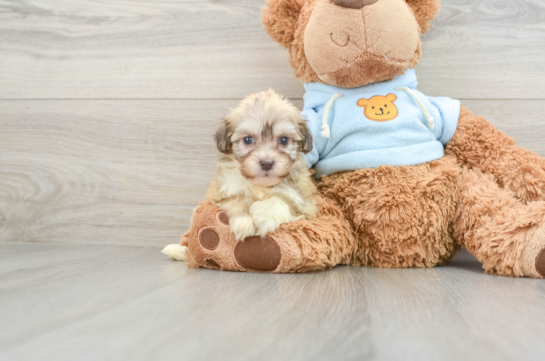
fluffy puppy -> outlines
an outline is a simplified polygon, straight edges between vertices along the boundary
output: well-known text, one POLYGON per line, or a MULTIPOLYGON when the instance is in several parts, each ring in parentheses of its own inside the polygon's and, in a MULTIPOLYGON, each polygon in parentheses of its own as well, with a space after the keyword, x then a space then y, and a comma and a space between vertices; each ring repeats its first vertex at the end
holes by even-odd
POLYGON ((263 236, 277 229, 281 224, 304 218, 310 219, 316 217, 317 207, 315 197, 316 189, 302 154, 312 151, 312 137, 305 121, 301 118, 299 110, 291 103, 271 90, 248 96, 224 119, 215 136, 218 151, 218 163, 215 179, 208 190, 207 199, 224 209, 229 217, 230 228, 238 240, 255 235, 263 236))

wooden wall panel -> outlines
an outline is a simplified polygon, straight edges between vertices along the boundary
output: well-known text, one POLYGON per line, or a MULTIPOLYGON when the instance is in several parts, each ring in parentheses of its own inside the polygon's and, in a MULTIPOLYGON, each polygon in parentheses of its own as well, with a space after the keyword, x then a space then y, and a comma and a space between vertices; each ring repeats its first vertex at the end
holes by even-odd
MULTIPOLYGON (((0 99, 7 99, 112 99, 211 99, 242 98, 248 94, 271 87, 289 97, 302 97, 303 89, 289 64, 287 52, 269 39, 263 28, 260 17, 261 0, 222 0, 214 1, 180 0, 176 1, 128 0, 115 1, 101 0, 0 0, 0 99)), ((541 0, 442 0, 442 10, 432 30, 424 36, 424 56, 418 68, 422 91, 429 94, 469 99, 544 99, 545 59, 545 3, 541 0)))
MULTIPOLYGON (((138 100, 63 100, 35 101, 0 101, 0 242, 83 243, 133 245, 161 245, 176 241, 188 226, 192 210, 204 196, 209 182, 214 177, 215 159, 215 147, 212 138, 218 123, 229 107, 237 106, 237 100, 142 101, 138 100)), ((545 102, 541 101, 463 101, 467 107, 487 116, 500 129, 515 137, 522 145, 545 156, 545 142, 541 139, 545 133, 545 102)), ((295 99, 295 103, 301 108, 303 101, 295 99)))

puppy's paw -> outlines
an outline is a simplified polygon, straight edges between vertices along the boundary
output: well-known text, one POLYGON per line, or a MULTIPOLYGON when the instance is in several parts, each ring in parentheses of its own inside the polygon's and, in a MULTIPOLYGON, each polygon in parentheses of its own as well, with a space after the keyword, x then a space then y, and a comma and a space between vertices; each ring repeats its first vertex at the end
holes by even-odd
POLYGON ((229 219, 229 222, 231 230, 234 234, 236 239, 243 241, 247 237, 254 236, 256 233, 256 229, 253 222, 251 215, 243 215, 241 216, 235 216, 229 219))
POLYGON ((254 202, 250 208, 250 212, 254 224, 257 229, 256 235, 262 236, 262 237, 269 233, 275 231, 281 224, 290 222, 292 218, 289 206, 278 198, 274 197, 263 201, 254 202))

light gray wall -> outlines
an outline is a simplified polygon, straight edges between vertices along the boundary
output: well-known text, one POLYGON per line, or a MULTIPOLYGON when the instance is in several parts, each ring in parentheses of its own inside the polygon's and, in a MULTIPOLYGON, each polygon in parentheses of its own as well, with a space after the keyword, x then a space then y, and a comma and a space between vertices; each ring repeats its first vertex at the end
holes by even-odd
MULTIPOLYGON (((0 0, 0 242, 80 243, 158 246, 175 242, 188 226, 191 211, 203 197, 214 170, 215 152, 211 137, 220 118, 245 95, 271 87, 302 105, 303 87, 293 75, 287 52, 268 38, 261 25, 260 8, 264 2, 257 0, 106 1, 0 0)), ((443 95, 461 99, 466 106, 483 115, 526 147, 545 156, 545 2, 538 0, 444 0, 442 10, 431 31, 423 37, 424 55, 417 69, 421 90, 429 95, 443 95)))

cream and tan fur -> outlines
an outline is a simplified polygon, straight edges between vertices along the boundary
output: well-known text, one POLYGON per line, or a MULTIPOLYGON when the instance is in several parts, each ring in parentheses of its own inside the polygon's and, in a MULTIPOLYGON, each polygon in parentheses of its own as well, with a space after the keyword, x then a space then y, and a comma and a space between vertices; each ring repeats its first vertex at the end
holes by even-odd
POLYGON ((283 223, 287 223, 304 218, 311 219, 316 217, 317 205, 314 197, 316 189, 302 154, 312 150, 312 138, 305 122, 300 116, 300 112, 294 105, 271 90, 248 96, 225 118, 215 136, 218 149, 218 163, 215 179, 208 190, 207 199, 219 206, 227 212, 231 229, 238 240, 255 235, 263 236, 275 230, 283 223))

